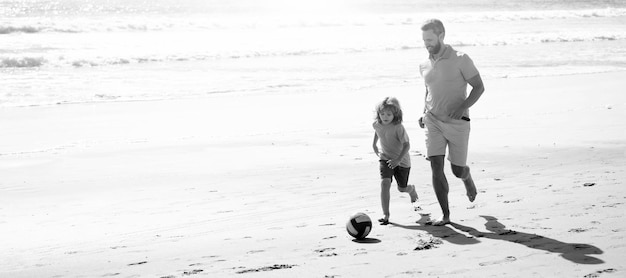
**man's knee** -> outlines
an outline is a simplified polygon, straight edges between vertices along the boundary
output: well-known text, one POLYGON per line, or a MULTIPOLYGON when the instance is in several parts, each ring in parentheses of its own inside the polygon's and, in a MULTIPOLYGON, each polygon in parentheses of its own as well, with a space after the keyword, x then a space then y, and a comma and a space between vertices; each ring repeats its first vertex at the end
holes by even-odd
POLYGON ((444 156, 431 156, 429 158, 431 165, 431 169, 434 175, 435 174, 439 174, 443 173, 445 164, 444 163, 444 156))
POLYGON ((465 166, 460 166, 452 164, 451 167, 453 174, 458 178, 464 179, 468 176, 469 172, 469 167, 465 166))

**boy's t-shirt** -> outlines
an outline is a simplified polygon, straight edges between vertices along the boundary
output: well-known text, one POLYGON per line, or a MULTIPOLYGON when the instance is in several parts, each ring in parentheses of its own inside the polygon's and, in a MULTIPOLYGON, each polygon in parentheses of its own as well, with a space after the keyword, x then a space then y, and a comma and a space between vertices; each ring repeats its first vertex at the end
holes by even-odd
MULTIPOLYGON (((393 124, 383 125, 377 122, 373 122, 373 127, 379 139, 381 146, 381 160, 390 160, 396 158, 400 155, 405 142, 409 142, 409 138, 407 132, 402 124, 393 124)), ((411 167, 410 155, 407 153, 401 159, 399 166, 407 168, 411 167)))

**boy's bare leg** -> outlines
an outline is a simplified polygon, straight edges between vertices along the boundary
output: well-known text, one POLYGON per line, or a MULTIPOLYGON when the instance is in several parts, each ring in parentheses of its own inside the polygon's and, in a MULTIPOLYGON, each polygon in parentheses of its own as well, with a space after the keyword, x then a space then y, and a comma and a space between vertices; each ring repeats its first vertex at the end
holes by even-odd
POLYGON ((391 179, 386 178, 381 180, 381 203, 384 216, 382 223, 383 222, 387 222, 389 218, 390 214, 390 195, 391 179))
POLYGON ((408 186, 403 188, 399 187, 398 188, 399 191, 402 192, 408 193, 411 199, 412 204, 418 200, 418 195, 416 192, 415 186, 413 185, 408 185, 408 186))

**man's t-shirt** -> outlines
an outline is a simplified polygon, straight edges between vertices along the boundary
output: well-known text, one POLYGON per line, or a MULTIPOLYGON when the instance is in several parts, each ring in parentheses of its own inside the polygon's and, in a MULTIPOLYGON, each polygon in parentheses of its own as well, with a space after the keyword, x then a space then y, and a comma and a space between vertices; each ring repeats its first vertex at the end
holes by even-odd
MULTIPOLYGON (((420 73, 424 79, 428 92, 425 102, 426 106, 426 110, 442 121, 447 121, 450 114, 464 102, 467 97, 467 81, 479 73, 470 57, 464 53, 456 51, 450 45, 445 45, 444 53, 439 59, 434 60, 431 54, 428 61, 420 64, 420 73)), ((463 116, 470 117, 467 109, 463 116)))

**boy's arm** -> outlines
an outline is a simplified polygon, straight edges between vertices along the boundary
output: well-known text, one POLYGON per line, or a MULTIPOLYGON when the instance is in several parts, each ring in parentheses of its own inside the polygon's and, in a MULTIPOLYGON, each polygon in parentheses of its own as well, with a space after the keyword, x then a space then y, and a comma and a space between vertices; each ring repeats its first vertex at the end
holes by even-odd
POLYGON ((372 145, 374 152, 378 157, 379 155, 380 157, 379 152, 377 144, 378 140, 378 135, 375 133, 373 141, 373 145, 372 145))

